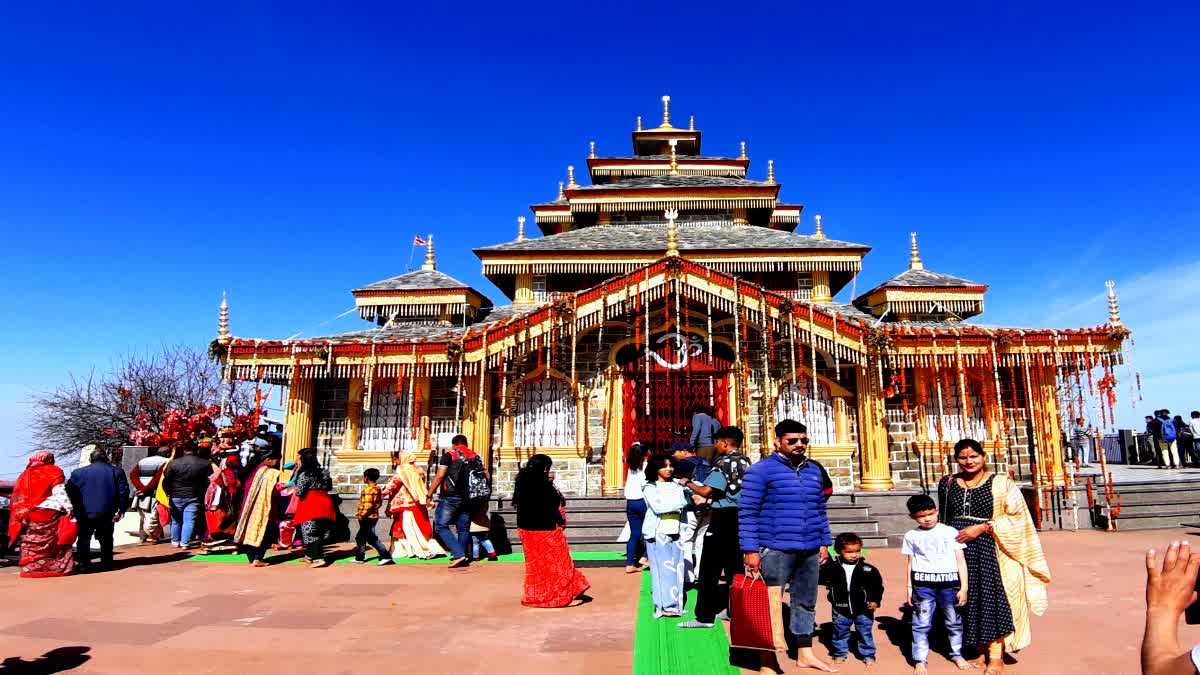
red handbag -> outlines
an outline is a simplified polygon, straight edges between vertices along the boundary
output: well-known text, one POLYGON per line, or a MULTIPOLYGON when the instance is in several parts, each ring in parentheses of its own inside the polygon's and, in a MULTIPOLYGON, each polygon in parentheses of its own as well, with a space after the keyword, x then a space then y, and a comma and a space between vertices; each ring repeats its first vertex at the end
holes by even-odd
POLYGON ((768 651, 781 651, 786 649, 782 616, 782 588, 769 586, 759 577, 748 577, 742 574, 736 574, 730 588, 729 610, 730 622, 730 647, 768 651))
POLYGON ((78 536, 78 526, 76 521, 68 515, 64 515, 59 518, 57 533, 57 544, 59 548, 68 548, 76 543, 78 536))

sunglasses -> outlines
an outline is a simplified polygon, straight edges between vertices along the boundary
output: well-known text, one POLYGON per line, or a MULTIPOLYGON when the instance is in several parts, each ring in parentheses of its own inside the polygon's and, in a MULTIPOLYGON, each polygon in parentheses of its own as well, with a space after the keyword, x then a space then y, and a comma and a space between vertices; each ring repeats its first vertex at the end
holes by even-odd
POLYGON ((805 445, 809 445, 809 440, 806 436, 802 438, 796 438, 784 439, 785 444, 790 446, 798 444, 805 445))

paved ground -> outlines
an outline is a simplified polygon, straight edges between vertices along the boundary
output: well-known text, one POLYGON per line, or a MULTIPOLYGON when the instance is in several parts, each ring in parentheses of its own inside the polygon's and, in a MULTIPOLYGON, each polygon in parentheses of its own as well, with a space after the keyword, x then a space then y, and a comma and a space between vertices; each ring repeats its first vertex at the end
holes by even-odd
MULTIPOLYGON (((643 585, 620 568, 586 568, 596 601, 576 609, 531 611, 518 605, 523 564, 494 562, 451 573, 439 565, 411 564, 384 568, 339 564, 319 571, 291 564, 256 570, 241 563, 182 561, 165 546, 135 548, 124 555, 127 567, 110 573, 58 579, 20 580, 13 568, 0 569, 0 674, 165 672, 170 673, 286 672, 297 673, 406 672, 604 674, 632 672, 637 608, 643 585)), ((1043 538, 1055 577, 1048 616, 1034 620, 1034 643, 1009 673, 1136 673, 1142 616, 1142 550, 1186 535, 1184 530, 1120 533, 1050 533, 1043 538)), ((904 568, 897 550, 879 550, 869 556, 885 573, 888 589, 880 619, 891 631, 877 630, 880 674, 910 672, 903 659, 906 627, 888 618, 899 618, 904 568)), ((688 662, 672 625, 649 631, 642 620, 637 649, 672 653, 670 671, 692 674, 739 672, 720 661, 688 662)), ((937 657, 930 665, 933 673, 958 672, 937 657)), ((1186 643, 1200 642, 1200 628, 1184 628, 1186 643)), ((721 641, 725 635, 716 630, 688 638, 721 641)), ((861 662, 851 661, 842 672, 865 672, 861 662)), ((824 601, 818 618, 829 618, 824 601)))

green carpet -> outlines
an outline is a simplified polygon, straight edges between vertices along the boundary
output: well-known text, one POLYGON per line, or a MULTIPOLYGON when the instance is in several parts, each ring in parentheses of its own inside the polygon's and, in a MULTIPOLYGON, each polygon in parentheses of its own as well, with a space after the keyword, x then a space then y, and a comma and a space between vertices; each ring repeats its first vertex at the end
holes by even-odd
POLYGON ((681 618, 653 618, 653 606, 650 571, 642 572, 640 595, 635 626, 635 640, 633 666, 633 675, 730 675, 737 675, 740 671, 729 664, 729 645, 724 627, 720 623, 709 629, 678 629, 677 624, 694 618, 695 590, 687 593, 686 614, 681 618))
MULTIPOLYGON (((186 559, 193 562, 204 562, 227 563, 234 562, 246 564, 246 556, 239 554, 207 554, 199 553, 186 559)), ((572 559, 578 561, 609 561, 624 560, 624 552, 573 552, 572 559)), ((429 560, 424 560, 405 558, 394 559, 397 564, 435 564, 446 565, 450 560, 446 557, 429 560)), ((499 556, 499 562, 524 562, 523 554, 516 553, 499 556)), ((283 564, 303 563, 302 554, 296 551, 297 558, 288 560, 283 564)), ((338 559, 335 564, 354 564, 353 557, 338 559)), ((287 553, 277 553, 267 555, 268 563, 277 557, 291 555, 287 553)), ((368 558, 368 564, 374 564, 375 558, 368 558)))

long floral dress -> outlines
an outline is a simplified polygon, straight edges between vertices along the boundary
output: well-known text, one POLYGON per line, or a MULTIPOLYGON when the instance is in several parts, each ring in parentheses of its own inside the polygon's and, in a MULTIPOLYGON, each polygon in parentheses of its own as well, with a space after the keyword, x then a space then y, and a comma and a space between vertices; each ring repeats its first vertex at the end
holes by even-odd
MULTIPOLYGON (((997 545, 991 533, 984 533, 969 542, 964 552, 968 573, 968 598, 966 606, 961 609, 964 631, 963 642, 969 645, 984 645, 1014 633, 1014 622, 997 558, 997 545)), ((939 484, 940 520, 960 530, 992 520, 995 509, 992 484, 996 477, 993 473, 983 484, 971 489, 964 488, 953 476, 939 484)))

